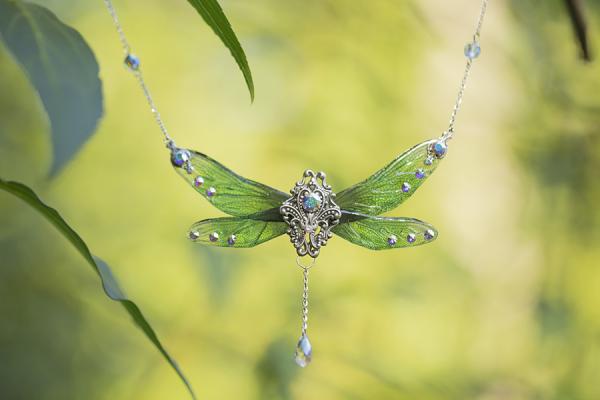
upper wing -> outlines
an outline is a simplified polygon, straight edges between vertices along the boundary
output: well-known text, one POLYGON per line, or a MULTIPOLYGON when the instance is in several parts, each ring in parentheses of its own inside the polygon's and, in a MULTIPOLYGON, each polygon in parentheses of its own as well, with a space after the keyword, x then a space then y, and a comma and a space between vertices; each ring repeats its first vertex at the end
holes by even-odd
POLYGON ((197 222, 190 227, 189 237, 192 241, 215 246, 241 248, 253 247, 285 233, 289 227, 284 221, 256 219, 244 217, 226 217, 222 218, 209 219, 197 222))
POLYGON ((374 250, 380 250, 416 246, 430 242, 437 238, 437 231, 434 227, 427 223, 416 219, 408 218, 375 217, 354 213, 343 212, 342 217, 339 224, 332 229, 335 234, 355 244, 374 250))
POLYGON ((215 160, 201 153, 190 150, 178 150, 182 151, 189 151, 192 169, 186 169, 186 164, 182 162, 173 162, 176 170, 183 178, 213 205, 227 214, 235 216, 244 216, 280 206, 290 196, 285 193, 272 188, 266 185, 250 180, 238 175, 215 160))
POLYGON ((420 185, 432 174, 440 160, 430 156, 429 147, 438 140, 430 140, 415 146, 399 156, 389 164, 365 180, 336 194, 335 202, 344 210, 372 215, 378 215, 393 209, 413 194, 420 185))

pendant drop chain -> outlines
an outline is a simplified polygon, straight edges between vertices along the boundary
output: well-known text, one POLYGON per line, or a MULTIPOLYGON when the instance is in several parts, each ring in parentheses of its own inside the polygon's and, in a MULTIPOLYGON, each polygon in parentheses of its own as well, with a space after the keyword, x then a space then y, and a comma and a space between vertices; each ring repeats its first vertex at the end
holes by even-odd
POLYGON ((301 367, 306 367, 310 362, 312 358, 312 346, 307 334, 308 324, 308 307, 309 303, 308 299, 309 293, 309 271, 312 266, 314 266, 316 259, 312 257, 312 262, 310 265, 306 266, 301 263, 300 256, 297 257, 297 265, 302 269, 303 275, 302 313, 302 318, 301 335, 296 347, 295 358, 295 362, 301 367))
MULTIPOLYGON (((221 193, 243 197, 236 193, 226 193, 243 184, 255 195, 266 191, 265 199, 276 198, 282 199, 280 204, 269 203, 269 210, 253 210, 267 212, 276 204, 279 209, 281 221, 289 226, 287 232, 298 255, 296 262, 303 272, 303 287, 301 309, 302 320, 301 333, 295 352, 295 362, 301 367, 306 367, 312 360, 312 345, 308 338, 309 272, 314 265, 320 250, 335 233, 356 244, 376 250, 419 245, 429 242, 437 237, 437 232, 432 225, 393 218, 380 218, 376 216, 393 208, 413 193, 423 180, 432 173, 438 162, 447 154, 447 141, 453 138, 457 115, 460 109, 473 62, 481 54, 480 33, 489 0, 481 0, 480 12, 472 39, 464 48, 464 54, 467 60, 447 129, 441 136, 418 145, 397 158, 394 162, 365 181, 336 194, 326 182, 324 173, 306 170, 302 178, 290 192, 292 197, 286 199, 285 194, 253 181, 245 180, 203 154, 186 149, 178 148, 169 134, 142 75, 140 59, 133 54, 111 0, 104 0, 118 34, 125 55, 124 63, 133 74, 139 84, 171 155, 171 162, 176 169, 193 187, 216 207, 231 215, 240 216, 239 210, 220 200, 221 193), (378 229, 370 228, 369 232, 384 235, 375 241, 359 237, 354 229, 345 229, 351 223, 362 223, 378 224, 378 229), (386 193, 399 193, 392 199, 385 198, 380 203, 369 205, 373 191, 384 197, 386 193), (364 193, 363 189, 369 186, 370 180, 376 182, 377 188, 364 193), (220 185, 220 180, 231 176, 234 183, 220 185), (307 255, 312 259, 308 265, 302 263, 300 258, 307 255), (402 224, 396 232, 386 224, 402 224), (398 173, 386 175, 389 168, 396 168, 398 173), (217 176, 205 175, 209 171, 217 172, 217 176), (417 169, 405 172, 404 167, 417 169), (393 184, 387 191, 381 189, 393 184)), ((244 236, 243 232, 219 230, 215 227, 205 228, 219 219, 198 221, 189 233, 190 240, 206 244, 231 247, 250 247, 263 242, 258 240, 273 217, 270 213, 265 221, 250 219, 252 223, 264 224, 260 234, 252 240, 244 236)))

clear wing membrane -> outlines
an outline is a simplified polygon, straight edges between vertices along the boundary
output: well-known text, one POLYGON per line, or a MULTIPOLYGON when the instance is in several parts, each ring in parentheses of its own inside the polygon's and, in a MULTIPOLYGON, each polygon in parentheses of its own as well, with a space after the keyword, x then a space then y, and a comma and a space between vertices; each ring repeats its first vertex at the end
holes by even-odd
POLYGON ((190 150, 191 158, 191 164, 193 168, 190 173, 181 167, 175 167, 176 171, 199 193, 218 209, 232 216, 245 216, 280 206, 290 195, 260 183, 244 178, 213 159, 201 153, 190 150))
POLYGON ((378 217, 354 213, 343 212, 340 224, 333 228, 334 233, 352 243, 374 250, 381 250, 416 246, 430 242, 437 238, 437 231, 433 226, 427 223, 416 219, 408 218, 378 217))
POLYGON ((243 248, 253 247, 286 233, 288 226, 285 222, 280 221, 253 219, 246 217, 227 217, 223 218, 208 219, 194 223, 190 229, 189 237, 192 241, 208 245, 224 247, 243 248))
POLYGON ((430 140, 415 146, 399 156, 389 164, 365 180, 338 193, 335 202, 344 210, 371 215, 379 215, 395 208, 413 194, 428 177, 432 174, 440 160, 434 157, 430 157, 429 148, 436 140, 430 140))

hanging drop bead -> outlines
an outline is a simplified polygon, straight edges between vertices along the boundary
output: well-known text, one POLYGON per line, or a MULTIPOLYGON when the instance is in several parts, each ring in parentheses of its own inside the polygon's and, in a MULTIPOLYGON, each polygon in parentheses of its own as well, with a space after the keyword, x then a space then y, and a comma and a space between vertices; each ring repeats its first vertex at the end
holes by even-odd
POLYGON ((140 62, 139 58, 132 54, 127 54, 124 61, 125 65, 131 70, 133 71, 137 71, 138 70, 140 66, 140 62))
POLYGON ((295 361, 297 365, 303 368, 307 366, 311 362, 312 354, 312 346, 307 335, 303 334, 300 338, 297 345, 295 355, 295 361))

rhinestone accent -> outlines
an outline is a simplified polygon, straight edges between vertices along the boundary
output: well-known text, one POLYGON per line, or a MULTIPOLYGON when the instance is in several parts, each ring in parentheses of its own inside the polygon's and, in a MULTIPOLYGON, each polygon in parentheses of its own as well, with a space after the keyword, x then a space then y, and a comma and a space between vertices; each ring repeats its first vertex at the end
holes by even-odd
POLYGON ((402 185, 402 191, 405 193, 409 192, 411 188, 411 186, 408 182, 404 182, 402 185))
POLYGON ((209 239, 211 242, 215 242, 219 240, 219 234, 216 232, 212 232, 214 233, 209 234, 209 239))
POLYGON ((467 58, 471 60, 472 60, 476 58, 480 55, 481 51, 481 49, 480 45, 476 42, 466 43, 464 50, 464 53, 467 58))
POLYGON ((200 236, 200 234, 196 231, 190 231, 188 235, 189 239, 191 240, 195 240, 199 238, 200 236))
POLYGON ((139 58, 132 54, 128 54, 125 58, 124 61, 125 65, 132 71, 138 71, 140 66, 140 62, 139 58))
POLYGON ((236 242, 237 237, 235 236, 237 235, 234 234, 230 235, 227 241, 228 243, 228 245, 233 246, 236 242))
POLYGON ((189 162, 191 158, 191 154, 188 150, 184 149, 175 149, 171 154, 171 161, 173 165, 177 167, 181 167, 188 163, 189 162))
POLYGON ((204 180, 201 176, 197 176, 194 180, 194 186, 198 188, 204 184, 204 180))
POLYGON ((431 229, 427 229, 424 233, 424 238, 429 241, 430 240, 432 240, 435 236, 435 231, 434 231, 431 229))
POLYGON ((414 243, 416 240, 416 235, 412 233, 411 233, 407 235, 406 239, 408 243, 414 243))
POLYGON ((423 179, 425 176, 425 171, 422 169, 418 169, 415 173, 415 177, 418 179, 423 179))
POLYGON ((207 197, 213 197, 216 193, 216 189, 214 187, 210 187, 206 192, 207 197))
POLYGON ((391 246, 393 246, 397 244, 397 237, 394 235, 390 235, 387 240, 388 244, 391 246))

